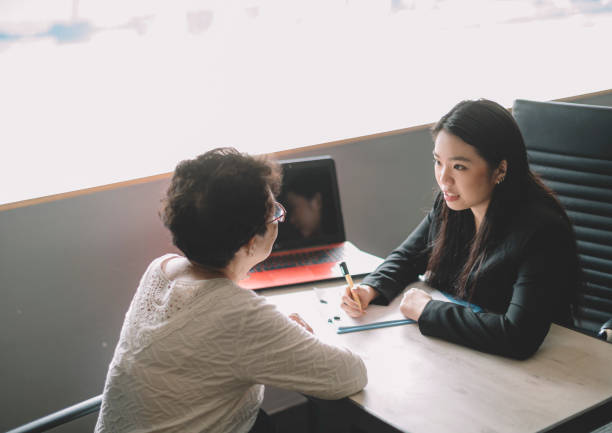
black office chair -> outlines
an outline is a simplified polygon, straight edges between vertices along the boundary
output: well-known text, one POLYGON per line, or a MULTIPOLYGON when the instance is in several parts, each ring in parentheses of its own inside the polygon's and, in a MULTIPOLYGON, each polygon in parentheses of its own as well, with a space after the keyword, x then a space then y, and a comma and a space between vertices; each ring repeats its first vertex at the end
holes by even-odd
POLYGON ((579 291, 575 307, 574 325, 577 330, 605 339, 612 336, 610 332, 606 335, 606 330, 612 327, 612 107, 608 107, 556 102, 539 102, 524 100, 516 100, 513 105, 513 114, 525 139, 531 167, 557 195, 565 207, 573 223, 578 244, 579 255, 585 283, 579 291))

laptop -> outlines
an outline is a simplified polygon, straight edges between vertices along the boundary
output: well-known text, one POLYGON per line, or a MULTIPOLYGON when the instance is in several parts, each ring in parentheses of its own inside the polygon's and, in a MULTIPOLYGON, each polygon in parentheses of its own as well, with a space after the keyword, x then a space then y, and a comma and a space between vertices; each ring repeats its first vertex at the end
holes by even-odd
POLYGON ((287 210, 285 221, 279 224, 279 232, 271 254, 265 261, 255 266, 239 284, 247 289, 260 289, 334 279, 344 278, 338 265, 342 261, 346 262, 352 276, 362 276, 372 271, 381 263, 382 259, 362 251, 345 238, 345 234, 334 160, 329 156, 279 161, 283 171, 283 182, 280 194, 277 199, 287 210))

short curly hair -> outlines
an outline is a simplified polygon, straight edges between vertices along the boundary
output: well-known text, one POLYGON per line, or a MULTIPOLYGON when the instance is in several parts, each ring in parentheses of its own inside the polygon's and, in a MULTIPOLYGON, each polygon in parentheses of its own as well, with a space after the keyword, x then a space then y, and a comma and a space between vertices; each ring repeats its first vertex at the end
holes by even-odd
POLYGON ((279 193, 281 182, 281 172, 279 164, 265 157, 255 157, 238 152, 235 148, 226 147, 211 150, 193 159, 181 161, 177 166, 163 202, 163 208, 160 214, 165 225, 172 234, 174 244, 189 260, 206 268, 219 269, 226 267, 238 250, 256 234, 263 235, 267 228, 267 221, 273 210, 273 203, 270 199, 270 191, 275 196, 279 193))

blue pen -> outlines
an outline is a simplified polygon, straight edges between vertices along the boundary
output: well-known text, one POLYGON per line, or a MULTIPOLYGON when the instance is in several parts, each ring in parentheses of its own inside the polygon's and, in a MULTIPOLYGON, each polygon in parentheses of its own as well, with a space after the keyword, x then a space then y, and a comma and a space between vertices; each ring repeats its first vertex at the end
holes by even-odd
POLYGON ((360 331, 380 328, 393 326, 406 324, 417 323, 411 319, 402 319, 400 320, 395 320, 364 325, 360 325, 347 327, 340 327, 337 329, 337 333, 340 334, 360 331))

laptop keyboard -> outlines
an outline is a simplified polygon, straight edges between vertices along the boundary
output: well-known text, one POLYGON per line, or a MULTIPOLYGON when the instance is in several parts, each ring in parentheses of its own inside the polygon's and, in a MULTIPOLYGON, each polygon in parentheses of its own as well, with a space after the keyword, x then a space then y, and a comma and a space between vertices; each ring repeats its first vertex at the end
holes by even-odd
POLYGON ((251 269, 249 273, 280 269, 324 263, 334 262, 343 260, 344 246, 339 246, 330 248, 276 256, 271 256, 251 269))

